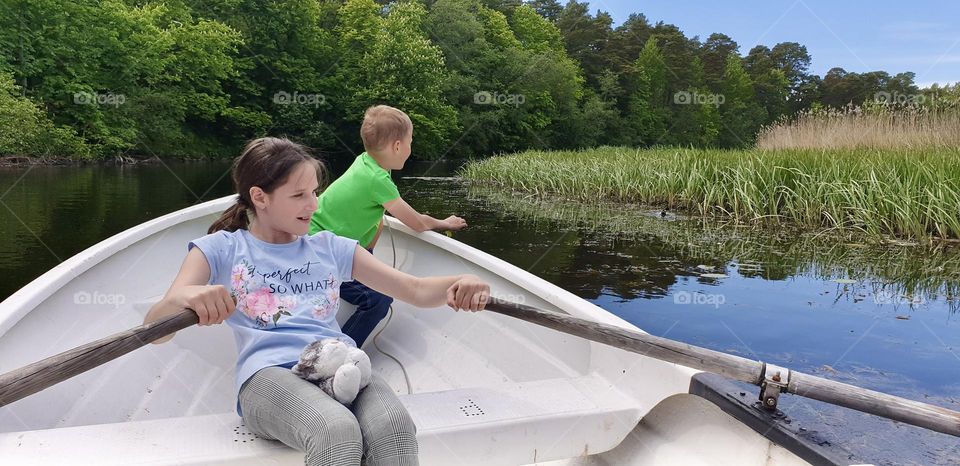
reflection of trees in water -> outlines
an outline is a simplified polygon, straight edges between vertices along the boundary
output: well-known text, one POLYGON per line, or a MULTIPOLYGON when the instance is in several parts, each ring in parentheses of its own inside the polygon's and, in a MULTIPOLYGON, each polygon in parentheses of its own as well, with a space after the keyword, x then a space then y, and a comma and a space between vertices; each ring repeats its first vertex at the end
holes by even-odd
POLYGON ((814 233, 783 227, 775 229, 722 224, 660 217, 660 213, 626 205, 549 201, 471 185, 467 191, 474 200, 534 225, 534 230, 542 232, 575 231, 569 235, 577 238, 577 247, 562 251, 568 262, 563 273, 544 269, 539 273, 584 296, 594 296, 607 292, 630 300, 638 296, 663 295, 679 276, 698 276, 705 270, 696 266, 704 265, 716 272, 781 281, 795 276, 808 276, 823 280, 850 279, 857 283, 837 283, 838 299, 862 300, 866 298, 908 305, 943 297, 953 313, 960 305, 960 247, 950 243, 922 246, 899 243, 860 242, 861 238, 850 234, 814 233))
POLYGON ((180 163, 168 162, 164 165, 111 166, 95 165, 57 167, 41 166, 0 171, 0 186, 11 189, 3 198, 4 207, 0 207, 0 236, 4 240, 0 245, 0 273, 13 279, 0 283, 0 299, 4 298, 38 276, 82 250, 114 234, 156 217, 196 203, 196 196, 203 196, 207 200, 227 194, 230 188, 229 163, 180 163))
POLYGON ((0 216, 0 224, 5 240, 1 246, 4 258, 1 266, 21 269, 48 257, 55 260, 47 247, 63 259, 69 257, 69 243, 84 244, 91 237, 95 239, 101 232, 103 223, 110 220, 107 214, 113 204, 136 205, 139 179, 119 180, 118 176, 103 176, 103 167, 90 166, 78 167, 41 167, 18 169, 0 175, 4 185, 11 188, 3 200, 6 207, 0 216))

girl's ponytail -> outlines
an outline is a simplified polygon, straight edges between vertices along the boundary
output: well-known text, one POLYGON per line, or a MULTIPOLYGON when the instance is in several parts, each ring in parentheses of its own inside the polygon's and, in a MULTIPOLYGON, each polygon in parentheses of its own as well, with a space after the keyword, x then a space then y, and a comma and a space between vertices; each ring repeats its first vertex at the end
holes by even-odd
POLYGON ((211 234, 217 231, 224 230, 229 232, 233 232, 239 229, 245 229, 249 226, 249 221, 247 213, 247 208, 242 204, 242 200, 238 198, 236 203, 226 210, 209 228, 207 233, 211 234))

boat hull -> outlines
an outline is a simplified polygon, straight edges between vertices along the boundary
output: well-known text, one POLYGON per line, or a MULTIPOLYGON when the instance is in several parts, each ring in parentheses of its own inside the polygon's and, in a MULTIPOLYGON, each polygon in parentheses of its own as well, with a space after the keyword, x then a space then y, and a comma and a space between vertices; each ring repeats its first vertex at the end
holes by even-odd
MULTIPOLYGON (((419 309, 397 301, 388 320, 383 321, 365 347, 376 371, 390 383, 416 420, 423 464, 522 464, 540 462, 563 464, 804 464, 821 462, 803 444, 782 447, 740 418, 724 412, 723 404, 692 393, 698 371, 589 341, 493 313, 457 313, 447 308, 419 309)), ((302 463, 302 455, 274 441, 260 439, 246 431, 233 409, 233 368, 237 353, 229 327, 214 326, 186 328, 168 343, 146 347, 0 409, 0 451, 18 464, 81 463, 220 464, 302 463)), ((214 219, 234 200, 228 197, 178 211, 111 237, 54 268, 0 304, 0 373, 140 324, 149 307, 161 297, 180 267, 188 241, 203 235, 214 219)), ((377 259, 417 276, 472 273, 490 282, 495 297, 635 330, 639 329, 598 307, 508 263, 437 233, 416 233, 390 218, 376 252, 377 259)), ((343 322, 354 309, 344 304, 337 318, 343 322)))

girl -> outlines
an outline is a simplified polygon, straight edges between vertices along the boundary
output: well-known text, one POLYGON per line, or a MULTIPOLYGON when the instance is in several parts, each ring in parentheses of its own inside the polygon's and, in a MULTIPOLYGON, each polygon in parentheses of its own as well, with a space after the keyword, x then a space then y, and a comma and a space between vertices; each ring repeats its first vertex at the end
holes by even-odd
MULTIPOLYGON (((445 303, 456 310, 480 311, 489 298, 489 286, 472 275, 417 278, 384 265, 355 241, 324 232, 305 237, 316 205, 323 166, 301 146, 285 139, 261 138, 249 143, 234 164, 232 175, 239 199, 210 228, 207 235, 191 242, 181 269, 163 299, 151 308, 144 320, 150 322, 189 307, 198 314, 200 326, 226 322, 235 333, 239 354, 236 370, 238 410, 248 428, 261 437, 279 440, 306 453, 306 464, 359 464, 362 456, 367 465, 417 464, 417 446, 415 425, 391 388, 375 373, 349 409, 291 371, 305 345, 330 336, 356 346, 339 328, 336 320, 340 283, 357 279, 376 290, 419 307, 432 308, 445 303)), ((173 334, 155 342, 170 340, 173 334)))

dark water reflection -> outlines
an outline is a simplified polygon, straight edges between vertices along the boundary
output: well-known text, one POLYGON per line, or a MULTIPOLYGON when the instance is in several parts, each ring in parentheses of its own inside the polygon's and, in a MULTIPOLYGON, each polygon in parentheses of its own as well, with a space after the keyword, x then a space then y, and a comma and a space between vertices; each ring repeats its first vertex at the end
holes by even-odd
MULTIPOLYGON (((956 313, 960 292, 960 252, 949 244, 934 248, 897 244, 862 244, 850 239, 821 237, 784 228, 773 231, 703 225, 639 208, 545 202, 468 186, 447 177, 456 171, 456 163, 413 163, 394 176, 405 199, 420 210, 440 217, 453 213, 464 216, 471 226, 453 237, 528 270, 628 320, 653 334, 772 363, 906 397, 960 410, 960 330, 956 313)), ((109 236, 150 219, 231 192, 227 163, 169 163, 128 167, 43 167, 0 170, 0 300, 63 260, 109 236)), ((787 414, 850 450, 854 458, 885 464, 960 464, 956 439, 789 397, 782 403, 787 414)), ((333 171, 340 174, 346 164, 338 164, 333 171)))
POLYGON ((127 166, 39 166, 24 168, 0 168, 0 277, 0 299, 5 298, 30 281, 66 259, 101 240, 143 222, 196 203, 223 196, 231 192, 227 163, 167 163, 127 166))

